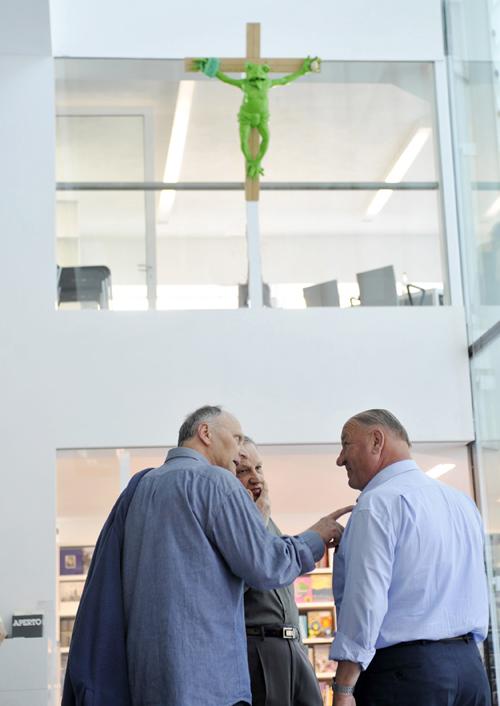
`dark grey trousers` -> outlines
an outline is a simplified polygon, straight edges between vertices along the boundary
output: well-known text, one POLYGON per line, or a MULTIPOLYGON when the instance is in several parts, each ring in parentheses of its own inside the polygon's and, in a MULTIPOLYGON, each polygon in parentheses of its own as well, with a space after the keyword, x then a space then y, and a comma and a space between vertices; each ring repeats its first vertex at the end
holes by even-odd
POLYGON ((374 658, 366 670, 360 675, 354 694, 357 706, 491 706, 491 693, 485 669, 475 642, 471 640, 443 643, 438 642, 421 645, 395 646, 378 650, 374 658))
POLYGON ((248 652, 252 694, 252 706, 322 706, 323 702, 317 679, 304 649, 297 640, 288 640, 275 637, 259 637, 247 636, 248 652))

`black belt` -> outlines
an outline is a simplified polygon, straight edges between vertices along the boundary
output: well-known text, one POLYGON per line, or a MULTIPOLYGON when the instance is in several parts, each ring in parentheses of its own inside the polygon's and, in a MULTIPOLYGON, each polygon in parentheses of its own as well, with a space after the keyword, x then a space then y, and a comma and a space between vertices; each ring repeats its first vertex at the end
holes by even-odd
POLYGON ((423 639, 411 641, 397 643, 386 648, 379 648, 382 649, 387 649, 408 646, 414 646, 432 644, 445 644, 462 641, 467 643, 474 639, 472 633, 467 633, 467 634, 459 636, 434 640, 423 639))
POLYGON ((271 626, 261 625, 259 626, 246 626, 246 632, 247 636, 257 636, 262 638, 267 637, 276 637, 291 640, 299 639, 299 633, 298 629, 292 626, 271 626))

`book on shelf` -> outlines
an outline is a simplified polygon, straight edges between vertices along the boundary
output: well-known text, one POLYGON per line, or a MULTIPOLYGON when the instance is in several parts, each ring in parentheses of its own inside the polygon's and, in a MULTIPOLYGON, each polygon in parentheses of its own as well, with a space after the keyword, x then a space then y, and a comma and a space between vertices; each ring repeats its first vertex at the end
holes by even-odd
POLYGON ((333 706, 333 691, 331 685, 328 681, 322 681, 318 684, 320 684, 320 689, 323 702, 323 706, 333 706))
POLYGON ((60 647, 69 647, 73 628, 75 620, 75 617, 65 617, 60 619, 60 647))
POLYGON ((314 650, 312 647, 308 647, 308 658, 314 670, 314 650))
POLYGON ((79 575, 83 574, 83 547, 60 547, 60 576, 67 575, 77 574, 79 575))
POLYGON ((322 602, 333 601, 332 582, 332 578, 330 574, 317 574, 311 576, 311 584, 312 602, 322 602))
POLYGON ((325 551, 321 559, 317 562, 316 563, 316 568, 328 568, 329 565, 328 560, 328 550, 325 549, 325 551))
POLYGON ((81 598, 85 581, 83 580, 67 581, 61 582, 59 590, 59 596, 61 602, 79 602, 81 598))
POLYGON ((312 582, 311 584, 312 576, 310 575, 305 575, 297 578, 294 583, 294 591, 295 599, 297 603, 303 603, 312 602, 312 582))
POLYGON ((83 574, 87 575, 90 565, 95 547, 96 546, 84 546, 82 548, 83 570, 83 574))
POLYGON ((65 547, 60 547, 60 576, 75 575, 87 575, 95 546, 67 546, 65 547))
POLYGON ((329 657, 331 646, 330 644, 318 644, 314 646, 314 669, 317 674, 333 673, 336 671, 337 663, 329 657))
POLYGON ((330 637, 333 635, 334 625, 333 614, 332 610, 311 610, 307 612, 308 634, 309 638, 318 637, 330 637))
POLYGON ((307 639, 308 635, 308 631, 307 616, 304 614, 300 614, 299 617, 299 630, 302 641, 303 640, 307 639))

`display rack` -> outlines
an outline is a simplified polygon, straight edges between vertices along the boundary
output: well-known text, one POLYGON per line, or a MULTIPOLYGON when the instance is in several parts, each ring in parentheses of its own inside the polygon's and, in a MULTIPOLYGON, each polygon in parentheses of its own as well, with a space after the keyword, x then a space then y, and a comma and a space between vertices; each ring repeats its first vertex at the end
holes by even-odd
POLYGON ((302 642, 307 646, 309 658, 319 681, 323 699, 324 706, 330 706, 333 699, 331 688, 331 681, 335 675, 336 663, 329 659, 330 647, 336 627, 336 617, 332 586, 333 550, 328 550, 312 572, 298 578, 294 583, 295 598, 299 613, 300 627, 302 642))

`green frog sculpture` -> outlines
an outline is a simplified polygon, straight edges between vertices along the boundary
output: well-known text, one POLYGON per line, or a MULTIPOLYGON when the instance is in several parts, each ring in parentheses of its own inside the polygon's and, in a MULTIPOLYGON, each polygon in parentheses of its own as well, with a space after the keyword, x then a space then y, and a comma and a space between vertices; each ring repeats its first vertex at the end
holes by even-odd
POLYGON ((239 88, 243 91, 244 97, 238 115, 240 138, 240 146, 246 161, 246 172, 248 177, 255 179, 264 174, 261 162, 268 148, 270 135, 269 130, 269 112, 268 93, 272 87, 285 85, 312 71, 316 72, 320 71, 320 58, 307 57, 299 70, 277 79, 269 79, 269 73, 270 69, 268 65, 248 62, 245 65, 245 77, 240 79, 232 78, 220 71, 220 59, 212 58, 196 59, 194 63, 197 69, 210 77, 215 77, 228 84, 239 88), (255 156, 251 154, 249 141, 252 128, 256 128, 260 135, 260 142, 258 151, 255 156))

